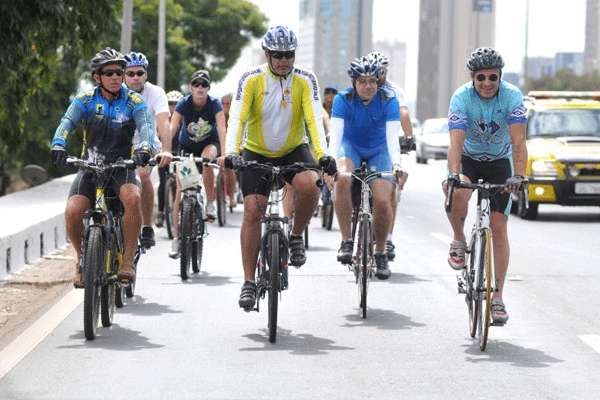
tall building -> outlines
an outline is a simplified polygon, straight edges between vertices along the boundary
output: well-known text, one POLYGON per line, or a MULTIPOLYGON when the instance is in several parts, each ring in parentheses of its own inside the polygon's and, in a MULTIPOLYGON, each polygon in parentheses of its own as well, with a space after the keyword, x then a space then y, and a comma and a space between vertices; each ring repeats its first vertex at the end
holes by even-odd
POLYGON ((584 59, 584 72, 600 71, 600 30, 599 26, 600 20, 600 0, 587 0, 586 7, 586 17, 584 59))
POLYGON ((527 79, 539 79, 543 77, 549 77, 554 76, 555 72, 555 64, 556 66, 555 58, 551 57, 529 57, 527 60, 527 79))
POLYGON ((494 46, 495 40, 495 13, 494 0, 421 0, 419 22, 419 49, 417 97, 417 115, 420 120, 437 117, 443 117, 447 115, 449 101, 454 91, 469 79, 466 61, 472 50, 481 46, 494 46))
POLYGON ((558 52, 555 56, 555 71, 568 70, 577 75, 581 75, 583 72, 583 64, 584 54, 579 52, 558 52))
POLYGON ((372 49, 372 18, 373 0, 301 0, 299 4, 299 31, 298 38, 299 44, 296 53, 296 64, 307 68, 315 72, 321 86, 332 85, 341 88, 349 86, 349 79, 347 73, 349 65, 353 58, 364 55, 372 49))
POLYGON ((388 57, 390 61, 390 66, 387 75, 388 79, 398 84, 401 88, 405 88, 406 62, 406 53, 407 55, 406 43, 395 41, 392 42, 388 41, 379 41, 374 43, 372 50, 379 51, 388 57))

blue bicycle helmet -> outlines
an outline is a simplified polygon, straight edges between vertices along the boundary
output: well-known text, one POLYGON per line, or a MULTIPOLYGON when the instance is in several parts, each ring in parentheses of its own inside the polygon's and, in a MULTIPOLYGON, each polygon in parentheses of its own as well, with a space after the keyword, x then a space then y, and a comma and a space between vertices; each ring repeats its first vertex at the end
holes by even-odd
POLYGON ((139 52, 129 52, 125 57, 125 61, 126 59, 127 63, 126 67, 135 67, 140 66, 147 70, 149 62, 148 61, 146 57, 143 53, 139 52))
POLYGON ((261 43, 263 50, 274 51, 294 51, 297 47, 297 38, 294 32, 286 26, 276 26, 269 29, 264 36, 261 43))
POLYGON ((382 68, 381 64, 375 59, 363 56, 352 61, 348 70, 348 74, 353 81, 362 76, 364 77, 369 76, 377 76, 381 73, 382 68))

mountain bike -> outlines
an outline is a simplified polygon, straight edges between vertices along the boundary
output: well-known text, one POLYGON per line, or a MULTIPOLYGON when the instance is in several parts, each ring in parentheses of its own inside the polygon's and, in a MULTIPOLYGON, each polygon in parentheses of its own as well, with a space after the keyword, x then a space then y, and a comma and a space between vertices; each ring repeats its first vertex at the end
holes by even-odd
POLYGON ((164 215, 165 225, 167 233, 169 239, 174 239, 173 216, 173 207, 175 199, 176 193, 176 184, 175 169, 175 164, 170 164, 167 171, 163 191, 164 189, 164 215))
POLYGON ((123 263, 124 245, 123 228, 123 207, 117 195, 109 189, 114 171, 121 169, 135 169, 137 165, 131 160, 122 160, 111 163, 94 163, 73 157, 67 157, 67 163, 92 173, 96 187, 94 204, 84 215, 84 229, 82 237, 80 264, 81 274, 84 287, 84 333, 87 340, 92 340, 96 337, 98 322, 100 317, 103 327, 112 326, 118 291, 131 285, 119 282, 117 275, 119 268, 123 263))
POLYGON ((213 160, 200 157, 195 157, 191 154, 187 156, 174 156, 171 163, 176 165, 177 174, 182 187, 182 192, 179 213, 180 264, 180 275, 182 280, 188 280, 190 273, 190 266, 193 273, 200 273, 203 251, 204 238, 208 235, 207 220, 204 207, 205 203, 201 176, 196 165, 220 168, 213 160))
POLYGON ((239 169, 257 169, 268 172, 267 177, 270 189, 270 193, 265 214, 261 220, 261 239, 256 271, 257 300, 254 311, 260 312, 260 301, 268 293, 268 319, 269 341, 275 344, 277 333, 278 303, 281 291, 287 289, 288 285, 289 233, 289 222, 288 218, 280 214, 281 189, 284 185, 284 175, 291 172, 299 172, 307 170, 322 171, 316 166, 299 162, 284 166, 275 166, 271 164, 264 164, 253 161, 246 161, 239 169))
POLYGON ((217 177, 216 186, 216 192, 217 214, 217 218, 219 226, 223 227, 226 223, 227 209, 228 208, 226 200, 227 196, 226 193, 225 176, 224 171, 220 170, 217 177))
POLYGON ((370 187, 370 183, 376 179, 383 178, 392 178, 396 179, 397 175, 392 171, 369 171, 366 162, 363 161, 360 167, 350 174, 352 178, 351 193, 352 191, 352 220, 351 227, 352 237, 356 245, 354 254, 352 258, 352 263, 348 266, 350 271, 354 273, 356 282, 358 289, 359 307, 362 318, 367 318, 367 299, 369 283, 376 271, 376 265, 374 259, 374 237, 372 207, 372 193, 370 187))
POLYGON ((480 350, 485 351, 487 344, 490 326, 502 326, 503 324, 493 322, 491 316, 492 294, 497 291, 492 251, 493 237, 490 222, 491 198, 500 193, 506 188, 506 184, 492 184, 484 182, 480 179, 477 183, 463 182, 448 185, 448 194, 446 202, 446 211, 450 212, 452 205, 453 191, 457 188, 471 189, 477 191, 477 208, 475 221, 471 231, 465 258, 465 267, 457 278, 458 293, 465 295, 465 301, 467 305, 469 320, 469 333, 472 338, 477 337, 480 350))

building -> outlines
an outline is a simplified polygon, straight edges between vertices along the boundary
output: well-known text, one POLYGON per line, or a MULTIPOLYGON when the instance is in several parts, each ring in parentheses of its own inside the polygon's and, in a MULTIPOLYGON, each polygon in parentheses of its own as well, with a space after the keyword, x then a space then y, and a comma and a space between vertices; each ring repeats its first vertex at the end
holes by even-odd
POLYGON ((419 23, 419 52, 418 69, 419 73, 417 89, 417 116, 419 120, 436 117, 443 117, 447 115, 449 101, 454 91, 469 79, 466 61, 473 49, 482 46, 494 46, 495 40, 495 0, 421 0, 419 23))
POLYGON ((521 76, 518 72, 503 72, 502 76, 502 80, 503 80, 512 84, 518 87, 522 87, 521 76))
POLYGON ((401 88, 405 88, 406 64, 406 43, 396 41, 392 42, 386 41, 380 41, 374 43, 372 50, 379 51, 388 57, 390 61, 390 65, 387 75, 388 79, 398 84, 401 88))
POLYGON ((582 75, 584 70, 584 53, 574 52, 560 52, 555 54, 555 64, 554 68, 555 72, 563 70, 568 70, 577 75, 582 75))
POLYGON ((340 88, 350 86, 347 71, 353 58, 367 54, 372 49, 372 18, 373 0, 300 0, 299 7, 299 29, 298 36, 299 44, 296 54, 296 64, 307 68, 315 72, 321 86, 330 85, 340 88))
POLYGON ((586 7, 586 17, 584 59, 584 72, 587 73, 595 71, 600 71, 600 30, 599 26, 600 20, 600 0, 587 0, 586 7))
POLYGON ((555 58, 551 57, 529 57, 527 60, 527 79, 539 79, 543 77, 549 77, 554 76, 555 72, 555 64, 556 66, 555 58))

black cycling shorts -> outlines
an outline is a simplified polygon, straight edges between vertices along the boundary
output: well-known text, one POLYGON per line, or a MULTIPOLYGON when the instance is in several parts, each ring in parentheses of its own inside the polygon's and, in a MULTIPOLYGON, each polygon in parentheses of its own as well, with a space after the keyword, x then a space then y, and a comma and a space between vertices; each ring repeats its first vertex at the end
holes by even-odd
MULTIPOLYGON (((477 161, 463 155, 461 160, 462 162, 462 174, 469 178, 472 183, 477 183, 478 179, 482 179, 485 182, 493 184, 504 184, 508 178, 513 175, 513 169, 511 160, 507 159, 502 159, 491 161, 477 161)), ((491 210, 505 214, 508 217, 512 203, 509 193, 499 193, 491 198, 491 210)))
MULTIPOLYGON (((308 144, 302 144, 286 155, 278 158, 269 158, 245 149, 242 152, 242 157, 247 161, 256 161, 260 163, 270 163, 276 166, 283 166, 292 164, 296 162, 301 162, 314 165, 316 164, 309 148, 308 144)), ((246 169, 240 172, 240 184, 242 191, 244 197, 253 194, 258 194, 268 196, 270 189, 268 177, 269 172, 256 169, 246 169)), ((283 175, 284 179, 287 183, 291 183, 294 177, 297 172, 290 172, 283 175)))
MULTIPOLYGON (((69 197, 76 195, 82 195, 87 197, 90 201, 91 207, 94 207, 96 186, 94 182, 94 176, 92 172, 84 170, 80 170, 77 174, 70 189, 69 197)), ((108 192, 107 196, 119 196, 121 186, 125 184, 133 184, 140 188, 141 188, 141 184, 137 178, 135 169, 122 169, 120 168, 113 171, 112 174, 111 182, 108 187, 108 192)))

